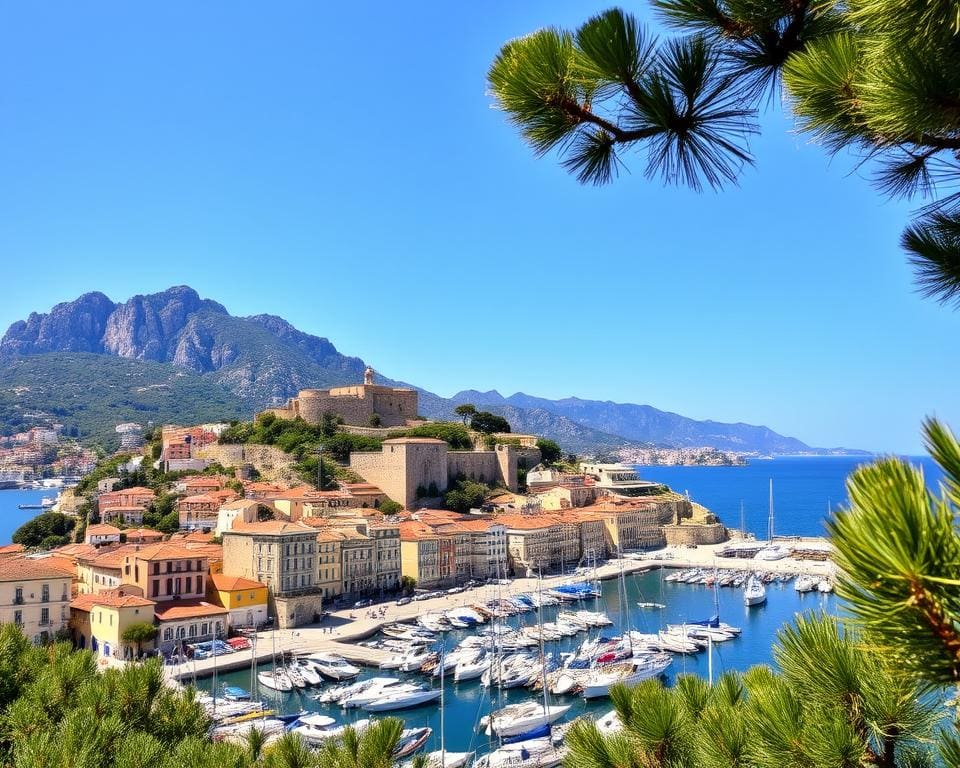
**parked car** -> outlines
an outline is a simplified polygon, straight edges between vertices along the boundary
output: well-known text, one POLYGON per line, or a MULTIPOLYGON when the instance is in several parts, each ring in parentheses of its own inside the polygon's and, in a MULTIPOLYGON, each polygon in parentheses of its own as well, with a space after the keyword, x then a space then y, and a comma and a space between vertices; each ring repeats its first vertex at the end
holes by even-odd
POLYGON ((413 600, 418 601, 422 601, 431 598, 433 595, 430 593, 425 592, 421 593, 415 595, 413 600))
POLYGON ((366 599, 356 601, 353 606, 356 610, 357 609, 365 608, 370 606, 373 604, 372 600, 366 599))
POLYGON ((461 593, 465 591, 464 587, 462 587, 456 586, 458 587, 454 587, 447 590, 447 594, 457 594, 461 593))
POLYGON ((396 606, 402 606, 407 605, 411 603, 413 599, 409 597, 402 597, 396 601, 396 606))

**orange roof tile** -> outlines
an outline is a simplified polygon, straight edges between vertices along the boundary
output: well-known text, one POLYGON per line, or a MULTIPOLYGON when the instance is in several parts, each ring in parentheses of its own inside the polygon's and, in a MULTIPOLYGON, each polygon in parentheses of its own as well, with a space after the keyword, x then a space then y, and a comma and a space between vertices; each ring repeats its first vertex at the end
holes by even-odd
POLYGON ((155 618, 161 622, 179 620, 189 618, 228 614, 226 609, 208 602, 200 600, 201 601, 170 601, 159 603, 155 606, 155 618))
POLYGON ((51 564, 22 557, 10 557, 0 559, 0 582, 4 582, 64 578, 73 578, 73 574, 51 564))
POLYGON ((120 535, 121 531, 120 529, 109 524, 94 524, 88 526, 86 529, 86 536, 120 535))
POLYGON ((228 591, 244 590, 265 588, 265 585, 257 581, 238 576, 232 576, 224 574, 211 574, 209 578, 212 583, 217 590, 228 591))
POLYGON ((179 560, 194 559, 199 555, 185 546, 172 542, 160 542, 158 543, 146 546, 127 553, 141 560, 151 561, 156 560, 179 560))
POLYGON ((148 599, 134 595, 121 595, 105 593, 92 593, 79 596, 70 602, 70 607, 84 611, 88 611, 95 606, 100 606, 117 608, 154 606, 154 602, 148 599))
POLYGON ((0 546, 0 556, 10 555, 17 554, 21 553, 25 551, 25 547, 21 544, 10 544, 8 545, 0 546))

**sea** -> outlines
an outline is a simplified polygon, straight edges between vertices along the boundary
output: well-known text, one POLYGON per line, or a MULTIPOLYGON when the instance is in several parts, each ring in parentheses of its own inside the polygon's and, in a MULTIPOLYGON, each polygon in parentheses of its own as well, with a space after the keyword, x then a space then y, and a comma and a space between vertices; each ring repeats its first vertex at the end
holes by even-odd
POLYGON ((11 543, 13 534, 22 524, 41 514, 42 510, 36 509, 20 509, 19 505, 39 505, 43 497, 55 498, 58 491, 55 487, 37 490, 31 490, 8 489, 0 490, 0 545, 11 543))
MULTIPOLYGON (((793 457, 751 461, 744 467, 690 467, 638 466, 641 477, 665 483, 715 512, 729 527, 739 527, 742 501, 746 527, 760 538, 766 537, 770 480, 774 491, 774 525, 777 535, 823 535, 826 512, 846 503, 845 479, 866 458, 857 457, 793 457)), ((604 582, 602 597, 582 607, 605 611, 615 623, 607 632, 615 633, 625 626, 652 632, 667 624, 706 619, 718 609, 722 620, 742 628, 741 637, 715 646, 713 659, 715 675, 727 670, 744 670, 756 664, 773 664, 777 632, 802 612, 837 612, 836 597, 815 592, 800 596, 789 583, 768 585, 768 601, 761 607, 745 608, 741 590, 664 582, 661 570, 625 577, 627 600, 620 598, 617 580, 604 582), (663 610, 639 609, 637 602, 664 603, 663 610)), ((537 695, 523 688, 492 694, 475 681, 460 684, 444 681, 446 749, 454 751, 488 750, 489 738, 476 730, 479 718, 503 704, 528 699, 537 695)), ((363 710, 342 710, 336 705, 322 705, 310 697, 311 690, 282 694, 263 688, 256 695, 281 712, 316 711, 332 716, 339 722, 351 722, 365 717, 363 710)), ((38 503, 46 491, 0 491, 0 541, 8 542, 15 528, 38 512, 16 509, 19 503, 38 503)), ((434 732, 426 748, 439 749, 440 708, 435 704, 394 713, 405 720, 407 727, 430 726, 434 732)), ((251 691, 252 671, 245 668, 195 680, 203 691, 232 684, 251 691)), ((676 656, 665 677, 668 684, 685 672, 707 677, 708 660, 704 653, 694 656, 676 656)), ((597 715, 611 709, 608 699, 586 702, 576 697, 557 697, 572 706, 567 719, 583 714, 597 715)), ((935 487, 941 475, 929 457, 910 458, 923 468, 929 485, 935 487)), ((573 650, 586 636, 582 635, 547 645, 551 654, 573 650)), ((443 644, 450 649, 465 637, 466 631, 455 631, 445 634, 443 644)), ((537 613, 526 613, 508 620, 513 624, 537 622, 537 613)), ((544 621, 554 619, 557 608, 544 609, 544 621)), ((381 674, 378 670, 364 669, 360 679, 381 674)), ((472 600, 493 596, 473 593, 472 600)), ((270 669, 267 662, 258 669, 270 669)))
MULTIPOLYGON (((831 594, 798 594, 791 583, 768 584, 765 605, 745 608, 741 590, 664 582, 661 570, 625 577, 626 601, 621 598, 617 580, 603 582, 602 597, 584 604, 585 609, 605 611, 615 624, 604 632, 613 634, 628 626, 648 633, 670 624, 706 619, 718 611, 721 619, 742 629, 740 637, 714 646, 713 671, 715 675, 760 664, 773 665, 778 632, 799 614, 838 611, 837 599, 831 594), (665 604, 664 610, 638 608, 639 601, 665 604)), ((767 530, 770 479, 773 479, 775 532, 779 535, 823 535, 826 512, 846 503, 845 478, 866 458, 856 457, 794 457, 752 461, 742 467, 637 467, 642 477, 666 483, 717 513, 728 526, 739 527, 741 500, 747 529, 764 538, 767 530)), ((540 696, 523 688, 491 693, 476 681, 461 683, 444 681, 444 725, 446 750, 457 751, 490 750, 490 739, 477 729, 480 718, 502 705, 540 696)), ((367 717, 363 710, 348 710, 314 701, 310 690, 280 694, 264 688, 256 694, 280 712, 317 711, 345 724, 367 717)), ((403 718, 407 727, 430 726, 434 731, 426 749, 439 749, 440 708, 436 703, 390 714, 403 718)), ((255 686, 254 670, 242 669, 195 681, 205 691, 231 684, 251 691, 255 686)), ((682 673, 708 676, 708 656, 703 653, 693 656, 676 656, 665 677, 668 686, 682 673)), ((573 705, 566 719, 582 715, 598 716, 612 709, 607 698, 587 702, 578 697, 551 697, 555 702, 573 705)), ((546 645, 551 655, 574 650, 587 636, 583 634, 546 645)), ((928 484, 934 489, 941 475, 929 457, 908 459, 923 467, 928 484)), ((421 683, 427 680, 421 675, 363 669, 360 679, 381 675, 408 677, 421 683)), ((450 650, 466 636, 468 629, 446 633, 442 644, 450 650)), ((536 612, 510 618, 513 626, 537 622, 536 612)), ((544 609, 544 622, 555 618, 557 607, 544 609)), ((270 663, 262 663, 257 670, 270 669, 270 663)))

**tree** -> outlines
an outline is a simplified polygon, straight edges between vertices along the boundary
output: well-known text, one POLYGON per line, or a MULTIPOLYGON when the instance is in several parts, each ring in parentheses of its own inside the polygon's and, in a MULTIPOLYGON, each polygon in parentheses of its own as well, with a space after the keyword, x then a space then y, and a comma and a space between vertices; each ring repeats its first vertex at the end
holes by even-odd
POLYGON ((536 446, 540 451, 543 462, 547 464, 554 464, 562 460, 564 454, 559 444, 552 440, 544 438, 537 439, 536 446))
POLYGON ((396 515, 404 509, 403 505, 391 499, 387 499, 381 503, 378 508, 381 513, 386 516, 396 515))
POLYGON ((743 674, 725 673, 712 687, 699 676, 679 675, 672 690, 650 679, 632 688, 617 684, 610 694, 623 731, 604 738, 591 718, 578 721, 568 734, 566 768, 618 768, 625 765, 647 768, 799 768, 879 766, 890 767, 931 765, 927 741, 940 718, 935 703, 920 696, 921 687, 910 684, 895 663, 883 654, 860 648, 861 637, 844 630, 834 618, 799 618, 796 625, 781 629, 773 652, 779 672, 760 665, 743 674))
POLYGON ((157 628, 152 623, 144 622, 137 622, 128 626, 122 633, 121 638, 126 644, 135 644, 137 649, 137 656, 141 656, 143 643, 147 643, 153 641, 157 634, 157 628))
POLYGON ((960 305, 960 193, 954 190, 960 178, 960 14, 948 0, 863 0, 825 5, 808 0, 755 0, 746 4, 729 0, 652 0, 661 18, 685 36, 659 43, 633 16, 615 8, 594 16, 576 30, 542 29, 504 44, 487 74, 496 101, 538 156, 556 149, 565 168, 584 183, 608 184, 616 177, 628 150, 646 150, 646 177, 660 176, 664 183, 717 188, 734 181, 753 160, 746 142, 757 130, 757 111, 784 87, 799 127, 832 151, 857 153, 871 164, 879 191, 892 197, 921 197, 932 201, 906 230, 901 240, 916 268, 919 287, 928 296, 960 305))
POLYGON ((454 413, 462 418, 465 427, 469 419, 477 413, 477 408, 472 404, 466 403, 458 406, 454 409, 454 413))
POLYGON ((488 434, 497 433, 507 433, 511 432, 511 427, 508 421, 502 417, 486 411, 482 411, 476 413, 471 419, 470 426, 474 431, 488 434))
POLYGON ((409 576, 402 576, 400 580, 400 587, 404 594, 410 595, 415 591, 417 584, 416 578, 409 576))
POLYGON ((13 543, 20 544, 27 548, 41 547, 50 548, 70 543, 70 534, 73 530, 76 522, 73 517, 54 512, 44 512, 22 525, 13 533, 12 538, 13 543))

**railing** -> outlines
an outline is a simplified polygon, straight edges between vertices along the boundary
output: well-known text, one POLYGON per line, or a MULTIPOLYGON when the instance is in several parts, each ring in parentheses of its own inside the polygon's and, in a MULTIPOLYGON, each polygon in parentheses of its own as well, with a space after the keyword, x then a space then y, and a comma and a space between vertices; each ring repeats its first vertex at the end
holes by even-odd
POLYGON ((24 598, 21 596, 15 596, 13 600, 13 604, 16 605, 23 605, 24 603, 24 598))

